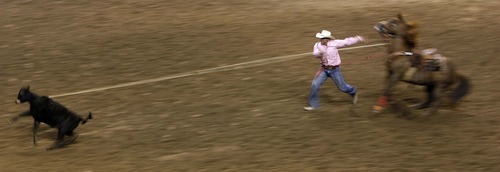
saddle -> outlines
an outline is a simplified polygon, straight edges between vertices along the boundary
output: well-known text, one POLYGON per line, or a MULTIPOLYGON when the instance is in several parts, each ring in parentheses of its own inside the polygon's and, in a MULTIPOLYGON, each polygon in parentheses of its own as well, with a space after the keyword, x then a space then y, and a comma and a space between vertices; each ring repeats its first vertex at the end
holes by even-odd
POLYGON ((405 80, 411 81, 424 79, 422 75, 427 75, 424 73, 431 74, 428 72, 435 72, 442 71, 446 70, 446 58, 437 52, 437 49, 433 48, 427 49, 421 51, 413 52, 400 52, 395 55, 400 55, 407 56, 411 62, 411 68, 406 71, 403 78, 405 80), (417 71, 420 71, 418 75, 417 71))
POLYGON ((412 68, 416 68, 427 72, 432 72, 444 70, 446 69, 446 58, 437 52, 437 49, 433 48, 429 48, 431 49, 425 49, 421 51, 413 52, 398 52, 397 55, 403 55, 408 57, 412 64, 411 65, 412 68))
POLYGON ((447 59, 443 56, 441 54, 437 53, 437 49, 433 48, 429 49, 426 49, 422 51, 422 61, 423 69, 427 71, 438 71, 445 70, 446 68, 446 61, 447 59))

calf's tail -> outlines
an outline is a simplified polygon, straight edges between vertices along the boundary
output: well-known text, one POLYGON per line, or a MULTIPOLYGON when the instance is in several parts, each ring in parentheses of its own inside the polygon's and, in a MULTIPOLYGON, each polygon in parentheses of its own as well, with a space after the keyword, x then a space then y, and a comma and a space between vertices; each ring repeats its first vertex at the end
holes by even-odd
POLYGON ((84 118, 83 119, 81 122, 83 124, 85 124, 88 120, 93 118, 92 115, 92 114, 93 113, 89 112, 88 116, 84 118))

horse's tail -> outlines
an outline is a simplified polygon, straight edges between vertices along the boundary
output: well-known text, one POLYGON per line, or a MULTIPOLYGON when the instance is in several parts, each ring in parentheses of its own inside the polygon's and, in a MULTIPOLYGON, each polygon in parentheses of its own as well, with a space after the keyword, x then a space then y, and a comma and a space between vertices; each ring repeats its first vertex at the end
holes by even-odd
POLYGON ((459 83, 458 84, 452 91, 451 93, 451 97, 454 104, 468 93, 470 89, 470 85, 469 80, 468 78, 461 74, 458 74, 457 78, 459 83))
POLYGON ((84 118, 83 119, 81 122, 83 124, 85 124, 88 120, 93 118, 92 115, 92 114, 93 113, 89 112, 88 116, 84 118))

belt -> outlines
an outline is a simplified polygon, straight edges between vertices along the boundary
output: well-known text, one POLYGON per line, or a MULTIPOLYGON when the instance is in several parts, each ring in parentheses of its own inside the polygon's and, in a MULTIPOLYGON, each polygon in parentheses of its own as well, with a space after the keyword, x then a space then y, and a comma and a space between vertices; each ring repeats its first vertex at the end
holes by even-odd
POLYGON ((329 69, 330 70, 335 69, 340 66, 337 65, 335 66, 323 66, 325 65, 321 66, 325 69, 329 69))

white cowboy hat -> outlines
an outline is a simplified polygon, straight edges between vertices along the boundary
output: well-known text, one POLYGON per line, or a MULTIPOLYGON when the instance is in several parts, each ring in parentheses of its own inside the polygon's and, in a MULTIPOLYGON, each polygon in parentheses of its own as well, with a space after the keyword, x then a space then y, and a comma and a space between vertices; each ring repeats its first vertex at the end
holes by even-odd
POLYGON ((324 38, 335 39, 331 34, 331 32, 326 30, 322 30, 321 33, 317 33, 316 36, 318 38, 322 39, 324 38))

